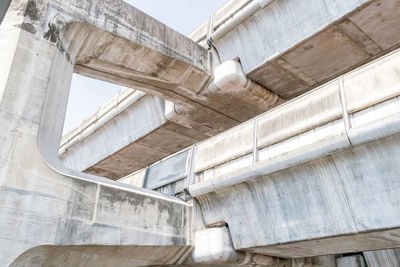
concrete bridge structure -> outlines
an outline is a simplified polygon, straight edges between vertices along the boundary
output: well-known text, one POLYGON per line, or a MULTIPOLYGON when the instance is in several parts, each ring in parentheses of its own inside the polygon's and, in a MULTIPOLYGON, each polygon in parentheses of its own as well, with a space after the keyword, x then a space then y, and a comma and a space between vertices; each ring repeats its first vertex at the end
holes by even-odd
MULTIPOLYGON (((181 96, 172 96, 174 90, 162 91, 143 84, 126 83, 122 84, 154 95, 140 99, 132 112, 125 112, 104 127, 105 120, 99 120, 103 113, 113 110, 108 116, 113 117, 120 113, 120 108, 115 108, 120 100, 115 99, 64 138, 60 152, 65 165, 71 168, 114 179, 118 179, 132 172, 150 164, 185 147, 207 138, 245 121, 271 108, 276 104, 289 100, 310 90, 337 76, 346 72, 398 47, 400 37, 396 27, 399 14, 397 1, 346 1, 341 2, 323 1, 316 1, 311 4, 307 1, 230 1, 214 14, 213 18, 197 29, 190 35, 191 39, 207 47, 204 41, 207 35, 212 36, 233 24, 241 22, 233 29, 213 42, 213 47, 208 54, 199 46, 197 51, 203 51, 203 61, 208 73, 202 78, 198 78, 196 74, 187 79, 200 88, 195 89, 188 85, 181 85, 191 91, 188 97, 204 106, 192 108, 182 108, 181 96), (272 104, 260 102, 263 97, 272 96, 266 90, 279 96, 271 100, 272 104), (138 112, 143 112, 149 115, 131 117, 138 112), (103 142, 110 138, 119 142, 103 142), (239 59, 240 63, 233 64, 233 59, 239 59), (247 14, 252 14, 245 20, 241 21, 247 14), (249 82, 256 85, 248 89, 249 82), (260 8, 259 2, 267 6, 260 8), (102 142, 103 146, 97 146, 98 142, 102 142), (143 118, 139 123, 136 118, 143 118), (247 12, 248 8, 255 13, 247 12), (237 98, 244 100, 238 103, 237 98), (151 115, 152 119, 144 118, 151 115), (254 91, 256 87, 261 91, 254 91)), ((107 75, 98 75, 95 77, 121 84, 125 79, 107 79, 107 75)), ((87 75, 79 64, 74 67, 78 72, 87 75)), ((182 75, 172 82, 186 78, 182 75)), ((131 74, 130 79, 139 80, 131 74)))
POLYGON ((114 0, 13 0, 0 27, 0 121, 0 266, 110 266, 186 265, 237 266, 398 266, 400 241, 399 134, 400 56, 399 1, 307 1, 297 0, 255 1, 230 1, 188 37, 183 36, 122 1, 114 0), (124 90, 69 135, 61 137, 72 72, 130 87, 141 91, 124 90), (93 174, 120 180, 116 182, 93 174))

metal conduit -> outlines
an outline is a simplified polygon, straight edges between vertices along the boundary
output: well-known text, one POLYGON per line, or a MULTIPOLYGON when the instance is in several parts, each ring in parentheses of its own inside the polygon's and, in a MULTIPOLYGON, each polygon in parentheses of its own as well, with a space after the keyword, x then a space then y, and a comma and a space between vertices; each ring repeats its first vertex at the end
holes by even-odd
POLYGON ((254 0, 240 11, 232 15, 232 17, 223 24, 214 32, 210 34, 207 39, 208 48, 212 48, 213 44, 223 36, 232 30, 238 25, 240 24, 256 12, 264 8, 276 0, 254 0))

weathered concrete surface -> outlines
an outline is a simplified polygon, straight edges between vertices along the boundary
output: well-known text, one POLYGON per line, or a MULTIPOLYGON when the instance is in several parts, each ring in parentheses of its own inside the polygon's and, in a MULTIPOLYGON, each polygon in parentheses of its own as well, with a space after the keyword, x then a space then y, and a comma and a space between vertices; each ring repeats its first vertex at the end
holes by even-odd
MULTIPOLYGON (((282 98, 245 77, 239 63, 233 73, 222 71, 223 79, 226 75, 225 83, 212 83, 212 66, 216 64, 207 50, 187 38, 176 33, 162 24, 146 16, 132 7, 125 7, 130 10, 125 21, 120 21, 118 27, 110 28, 109 19, 105 16, 106 25, 100 25, 95 14, 88 12, 86 22, 67 22, 69 18, 63 18, 62 36, 63 46, 73 60, 75 71, 81 74, 134 88, 166 100, 157 100, 159 108, 154 111, 146 110, 147 116, 158 117, 159 125, 138 130, 136 125, 131 125, 132 129, 128 131, 115 130, 115 125, 123 125, 127 119, 143 115, 141 111, 133 108, 124 112, 128 115, 115 117, 112 122, 104 125, 104 131, 99 131, 82 142, 77 143, 70 151, 63 151, 67 167, 94 174, 100 174, 113 179, 117 179, 178 151, 185 147, 230 128, 283 102, 282 98), (112 145, 106 142, 99 153, 91 144, 101 141, 99 136, 112 136, 112 140, 120 140, 112 145), (130 133, 139 131, 143 132, 136 137, 130 133), (98 158, 88 157, 88 153, 93 154, 98 158), (234 78, 239 77, 239 82, 234 78)), ((84 122, 80 128, 87 128, 84 122)), ((106 8, 101 12, 109 13, 106 8)))
POLYGON ((93 245, 93 247, 83 249, 78 253, 67 247, 60 257, 76 254, 77 259, 69 258, 73 262, 82 257, 95 264, 98 253, 106 254, 101 246, 111 246, 120 254, 129 255, 130 265, 157 264, 174 264, 190 247, 190 226, 191 206, 177 199, 166 197, 151 191, 113 182, 106 179, 69 170, 64 167, 58 156, 58 152, 67 100, 73 69, 73 58, 64 50, 56 31, 51 31, 52 24, 41 24, 37 20, 44 6, 53 7, 56 2, 13 1, 5 19, 0 26, 0 45, 2 49, 0 60, 2 69, 0 83, 0 230, 0 266, 7 266, 13 263, 17 266, 24 265, 26 257, 32 257, 39 260, 50 252, 54 257, 61 246, 74 246, 93 245), (144 259, 143 253, 147 246, 151 249, 148 253, 158 252, 158 257, 144 259), (30 32, 25 28, 24 23, 33 23, 30 32), (26 252, 25 256, 17 257, 26 252))
POLYGON ((399 151, 400 78, 399 73, 400 51, 396 51, 380 59, 360 68, 309 93, 211 139, 198 144, 194 162, 194 173, 197 183, 189 187, 190 193, 199 201, 207 225, 228 223, 235 249, 283 257, 305 257, 398 247, 400 243, 399 191, 400 157, 399 151))
POLYGON ((209 136, 200 132, 180 125, 169 120, 166 116, 168 105, 174 104, 155 96, 138 92, 131 92, 128 97, 118 102, 119 94, 106 103, 95 113, 86 119, 85 123, 70 132, 73 136, 64 136, 60 150, 63 150, 61 156, 63 162, 67 167, 116 180, 161 159, 192 144, 201 141, 209 136), (126 108, 120 108, 126 100, 132 102, 129 98, 135 98, 134 102, 126 108), (106 117, 113 112, 118 113, 107 121, 102 116, 106 117), (70 146, 71 140, 77 142, 70 146))
POLYGON ((45 266, 74 266, 78 267, 95 266, 146 266, 165 261, 165 259, 175 259, 171 262, 176 262, 183 253, 181 247, 167 252, 159 247, 145 246, 86 246, 41 246, 31 249, 20 256, 9 266, 30 266, 34 267, 45 266))
POLYGON ((337 266, 340 267, 367 267, 367 266, 364 259, 362 255, 351 255, 353 256, 349 256, 341 257, 337 258, 337 266))
MULTIPOLYGON (((400 3, 396 0, 365 0, 315 1, 311 3, 307 0, 293 1, 284 1, 276 0, 265 8, 257 12, 214 44, 218 51, 222 62, 236 57, 240 58, 245 72, 249 78, 285 98, 290 98, 299 95, 332 78, 370 60, 374 57, 399 45, 400 33, 397 26, 400 19, 400 3)), ((229 17, 251 1, 231 1, 214 14, 214 31, 223 26, 229 17)), ((207 34, 208 24, 204 23, 189 36, 193 39, 203 44, 207 34)))
MULTIPOLYGON (((8 230, 0 232, 0 265, 22 265, 36 260, 37 265, 61 264, 67 256, 72 264, 83 258, 88 265, 97 265, 99 260, 113 264, 118 263, 115 257, 120 256, 122 265, 149 265, 176 264, 184 261, 193 244, 191 226, 198 223, 195 215, 203 214, 206 225, 213 226, 227 223, 234 248, 249 253, 256 264, 258 259, 272 259, 258 254, 299 257, 395 247, 399 246, 399 150, 399 86, 398 53, 384 59, 380 69, 371 65, 320 88, 325 90, 320 97, 314 92, 308 94, 316 99, 307 106, 296 100, 283 107, 281 116, 287 115, 294 128, 282 140, 274 132, 283 126, 275 123, 279 118, 268 119, 277 109, 245 124, 212 140, 215 149, 226 154, 213 161, 186 166, 184 174, 199 181, 189 189, 201 204, 201 210, 193 210, 187 203, 149 191, 66 169, 57 155, 71 76, 78 58, 81 62, 76 69, 92 75, 115 79, 116 72, 123 73, 110 54, 118 52, 116 57, 127 54, 117 49, 130 45, 152 57, 171 60, 171 68, 159 76, 148 73, 160 69, 149 64, 145 70, 134 64, 127 75, 135 76, 128 82, 157 87, 149 90, 167 92, 164 77, 177 75, 176 70, 183 66, 207 76, 209 71, 195 60, 186 59, 185 52, 174 54, 157 46, 157 38, 151 39, 150 45, 141 39, 136 43, 123 25, 125 6, 122 2, 81 2, 35 1, 15 1, 0 29, 1 62, 2 74, 0 81, 0 117, 2 128, 0 132, 0 228, 8 230), (244 149, 225 141, 235 137, 235 130, 240 128, 240 135, 254 142, 243 141, 244 149), (97 48, 96 53, 76 41, 79 30, 88 37, 79 40, 97 48), (89 29, 98 34, 100 47, 96 47, 89 29), (144 259, 143 254, 148 249, 156 255, 144 259), (296 109, 296 102, 303 106, 303 111, 296 109), (105 9, 97 9, 99 3, 104 3, 105 9), (108 248, 115 251, 114 257, 109 255, 108 248), (348 111, 350 123, 344 124, 348 111), (133 72, 140 69, 144 77, 133 72), (322 106, 325 112, 318 118, 322 106), (218 171, 228 173, 219 177, 218 171)), ((215 152, 211 146, 200 144, 197 148, 200 162, 215 152)), ((299 266, 316 265, 309 258, 288 261, 299 266)), ((199 125, 207 120, 199 115, 193 121, 199 125)), ((186 87, 177 86, 169 90, 179 99, 176 91, 186 87)), ((180 178, 183 173, 177 172, 173 180, 180 178)), ((175 165, 181 170, 182 159, 175 165)), ((156 170, 154 177, 162 178, 156 170)))
MULTIPOLYGON (((116 131, 113 138, 130 141, 118 146, 108 146, 109 152, 96 154, 101 155, 93 166, 94 159, 89 159, 86 152, 90 150, 84 142, 78 144, 69 157, 82 159, 86 163, 84 169, 78 165, 67 165, 72 168, 117 179, 152 163, 185 147, 232 127, 253 117, 275 105, 299 95, 327 81, 399 46, 400 34, 397 29, 400 22, 399 5, 397 0, 378 1, 366 0, 317 1, 311 5, 307 0, 295 1, 284 1, 276 0, 253 15, 215 43, 220 58, 223 64, 219 65, 218 58, 213 50, 209 54, 191 42, 193 49, 191 53, 171 54, 183 62, 172 61, 168 59, 172 52, 159 50, 168 55, 163 57, 158 54, 146 52, 131 46, 128 42, 102 30, 99 26, 76 24, 68 26, 66 36, 72 40, 87 40, 73 46, 79 47, 77 54, 76 71, 86 75, 142 90, 177 103, 165 116, 167 121, 157 131, 149 132, 146 139, 133 141, 129 135, 116 131), (219 67, 235 58, 239 59, 245 75, 249 78, 248 83, 240 82, 218 82, 219 67), (186 64, 189 56, 200 55, 201 59, 196 62, 188 69, 186 64), (148 63, 156 58, 161 63, 157 65, 148 63), (133 54, 137 61, 126 59, 133 54), (266 88, 277 94, 267 93, 266 88), (151 140, 152 145, 143 141, 151 140), (143 159, 134 155, 143 155, 143 159), (277 97, 281 97, 278 101, 274 101, 277 97)), ((232 15, 239 11, 252 1, 230 1, 215 13, 213 28, 217 30, 224 26, 232 15)), ((205 22, 189 36, 202 45, 207 34, 208 22, 205 22)), ((150 33, 157 40, 165 40, 161 30, 156 34, 150 33)), ((137 37, 138 33, 133 35, 141 40, 140 44, 149 45, 150 41, 137 37)), ((100 138, 93 136, 93 141, 102 142, 100 138)), ((173 47, 179 50, 179 46, 173 43, 173 47)), ((109 124, 104 126, 114 128, 109 124)))
POLYGON ((392 267, 396 267, 400 266, 400 253, 399 249, 387 249, 389 250, 369 251, 363 253, 363 254, 368 267, 374 267, 383 266, 392 267))

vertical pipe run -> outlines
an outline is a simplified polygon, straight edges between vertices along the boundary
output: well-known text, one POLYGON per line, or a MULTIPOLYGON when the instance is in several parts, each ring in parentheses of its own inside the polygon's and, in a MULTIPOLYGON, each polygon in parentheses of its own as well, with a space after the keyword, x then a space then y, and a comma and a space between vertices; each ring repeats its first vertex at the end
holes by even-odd
POLYGON ((258 116, 254 118, 254 122, 253 137, 253 164, 255 164, 259 159, 258 154, 257 143, 257 139, 258 121, 258 116))
POLYGON ((260 10, 271 4, 274 0, 254 0, 238 12, 232 15, 230 19, 218 28, 213 32, 207 36, 206 42, 211 49, 214 43, 226 34, 228 33, 255 13, 260 10))
POLYGON ((195 157, 196 149, 197 149, 196 145, 193 145, 191 149, 190 149, 188 166, 188 170, 187 174, 186 183, 184 187, 184 190, 187 195, 187 197, 186 201, 192 198, 188 189, 190 185, 196 183, 195 179, 194 166, 195 157))
POLYGON ((340 101, 341 101, 343 117, 345 126, 346 132, 351 128, 351 123, 348 112, 347 108, 345 95, 344 90, 344 83, 343 76, 339 77, 339 87, 340 101))

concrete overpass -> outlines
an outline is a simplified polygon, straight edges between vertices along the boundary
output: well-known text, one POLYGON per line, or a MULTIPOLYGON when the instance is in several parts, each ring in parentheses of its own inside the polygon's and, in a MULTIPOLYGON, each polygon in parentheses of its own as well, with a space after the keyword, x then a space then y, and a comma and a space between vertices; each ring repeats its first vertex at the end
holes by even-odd
MULTIPOLYGON (((206 224, 211 227, 228 225, 234 249, 278 257, 306 257, 393 248, 400 245, 399 233, 398 202, 400 163, 398 154, 400 122, 400 78, 399 73, 400 49, 388 55, 340 77, 247 122, 157 163, 121 181, 142 186, 167 194, 185 198, 187 193, 198 201, 206 224)), ((372 258, 377 257, 376 252, 363 252, 370 266, 375 266, 372 258)), ((400 263, 395 256, 398 251, 386 251, 396 267, 400 263)), ((386 266, 381 262, 376 266, 386 266)))
MULTIPOLYGON (((362 1, 320 2, 300 13, 299 26, 311 13, 322 18, 315 21, 317 27, 305 27, 299 36, 306 42, 320 39, 323 32, 346 45, 335 51, 321 50, 328 54, 309 69, 294 68, 293 72, 319 75, 320 62, 333 66, 329 76, 321 67, 320 87, 250 120, 246 119, 300 93, 303 89, 287 86, 286 96, 277 89, 265 89, 262 82, 249 79, 252 63, 266 58, 260 56, 244 59, 241 53, 232 58, 224 46, 224 39, 239 33, 242 24, 255 23, 261 28, 267 25, 259 22, 259 14, 274 14, 279 11, 290 11, 295 1, 233 1, 224 6, 247 10, 236 20, 242 23, 218 40, 218 14, 210 27, 215 29, 212 52, 218 51, 223 66, 228 66, 235 79, 228 81, 207 50, 121 1, 49 1, 14 0, 0 27, 1 66, 0 88, 0 213, 0 266, 23 266, 27 265, 140 266, 147 265, 280 266, 392 266, 398 263, 400 240, 398 236, 398 132, 399 56, 397 51, 324 85, 323 82, 395 48, 399 40, 396 26, 399 1, 362 1), (223 133, 187 149, 170 156, 124 179, 145 189, 66 168, 59 157, 59 147, 71 77, 74 71, 134 88, 156 95, 161 114, 180 127, 208 136, 223 133), (368 23, 378 19, 367 38, 379 46, 379 51, 357 57, 365 48, 355 41, 334 32, 345 17, 353 22, 366 17, 370 19, 356 25, 358 30, 368 32, 368 23), (172 114, 161 108, 172 107, 172 114), (241 61, 229 61, 239 55, 241 61), (372 39, 378 33, 383 39, 372 39)), ((136 100, 145 98, 138 92, 125 92, 125 96, 116 99, 117 106, 134 94, 136 100)), ((310 47, 316 54, 299 53, 312 61, 321 49, 310 47)), ((195 35, 202 42, 201 26, 195 35)), ((291 51, 301 51, 294 41, 291 51)), ((268 64, 266 60, 259 69, 263 71, 268 64)), ((281 49, 288 49, 282 39, 281 49)), ((305 7, 301 0, 296 7, 305 7)), ((127 144, 136 140, 134 134, 127 144)))
MULTIPOLYGON (((204 54, 204 62, 211 61, 202 68, 209 68, 208 73, 197 81, 190 78, 199 88, 190 90, 196 94, 186 95, 204 106, 185 109, 171 103, 177 103, 182 96, 172 95, 172 91, 162 91, 146 87, 142 84, 125 82, 124 85, 156 95, 145 97, 121 113, 123 103, 117 103, 115 99, 64 137, 60 151, 64 163, 70 168, 114 179, 118 179, 157 161, 186 147, 241 123, 271 108, 276 104, 286 101, 306 92, 399 46, 400 34, 396 29, 400 15, 398 1, 316 1, 311 5, 306 1, 278 1, 229 1, 206 22, 191 34, 190 38, 206 47, 206 36, 217 37, 209 54, 204 54), (97 120, 106 110, 112 110, 108 116, 116 119, 110 120, 97 120), (275 94, 265 102, 260 102, 266 89, 275 94), (138 127, 138 117, 143 117, 144 112, 154 120, 143 119, 138 127), (111 139, 119 141, 113 142, 104 142, 111 139), (241 99, 247 103, 239 102, 235 98, 241 99), (212 78, 214 83, 208 84, 212 78), (253 84, 250 89, 248 83, 253 84)), ((107 79, 105 75, 97 75, 98 78, 119 83, 124 79, 107 79)), ((88 75, 78 64, 75 68, 78 72, 88 75)), ((189 84, 182 87, 192 88, 189 84)), ((147 84, 151 83, 148 76, 147 84)))

